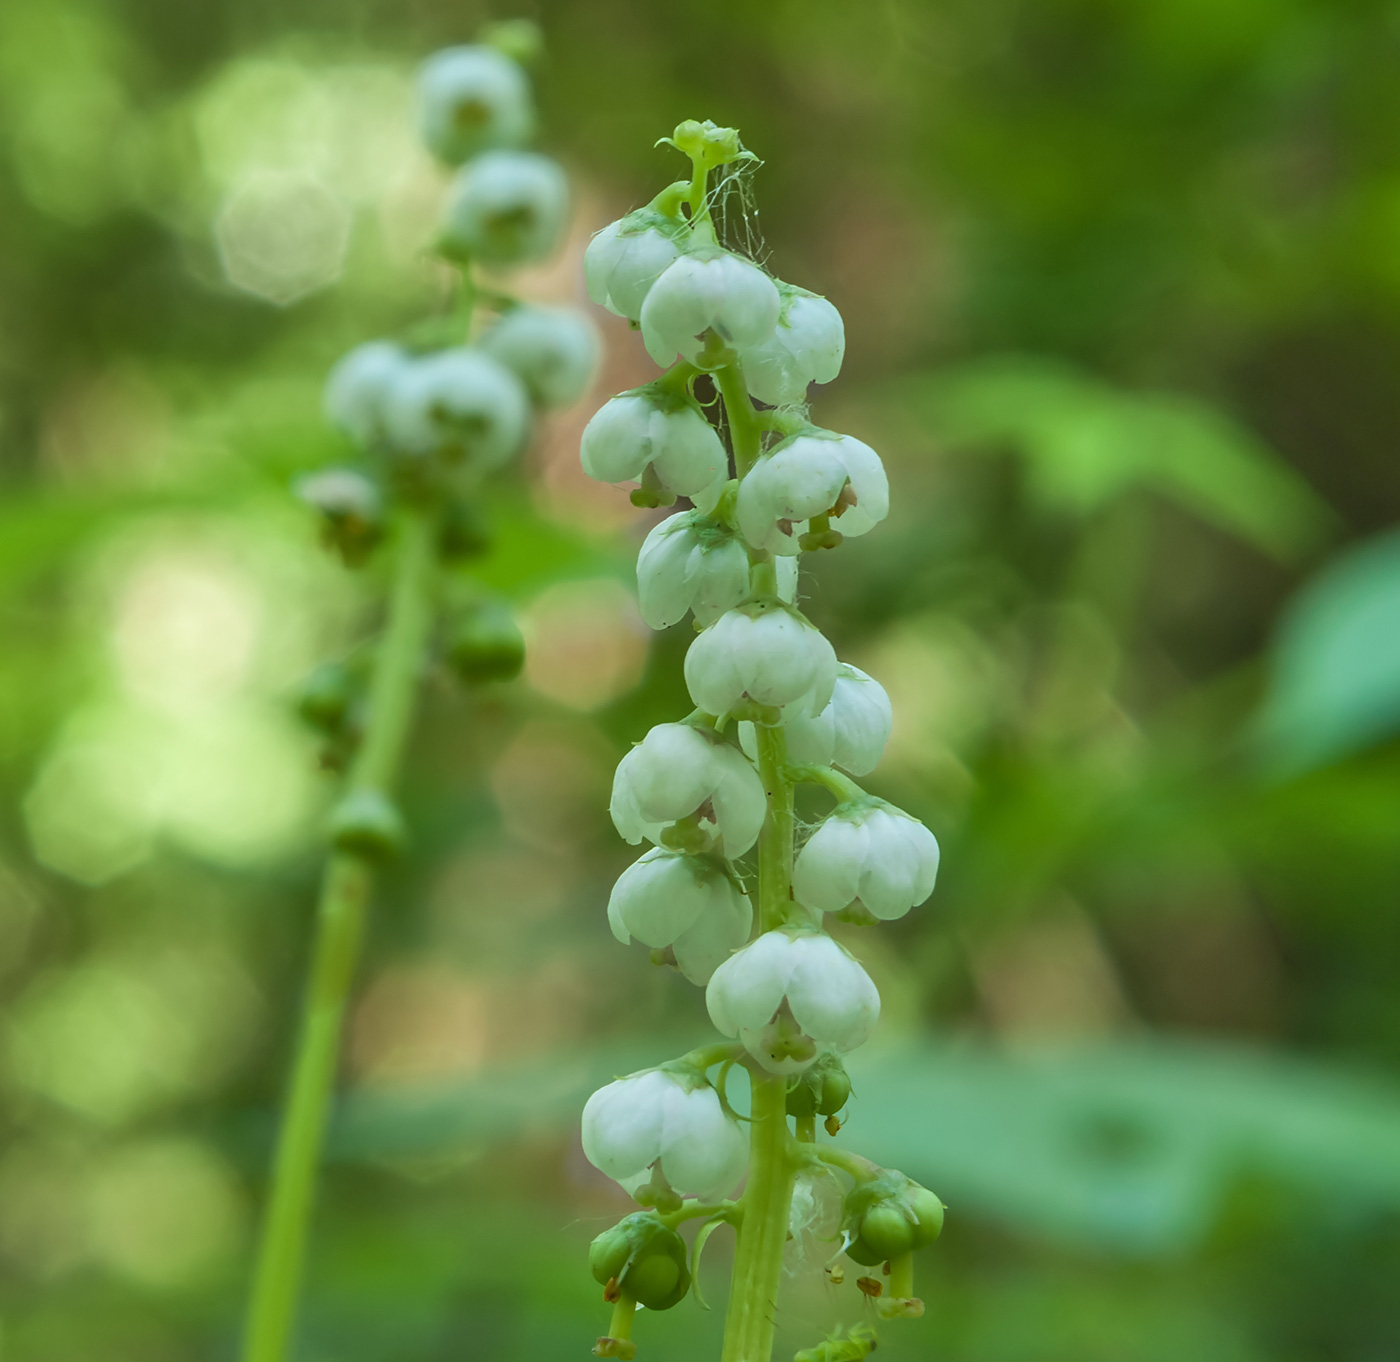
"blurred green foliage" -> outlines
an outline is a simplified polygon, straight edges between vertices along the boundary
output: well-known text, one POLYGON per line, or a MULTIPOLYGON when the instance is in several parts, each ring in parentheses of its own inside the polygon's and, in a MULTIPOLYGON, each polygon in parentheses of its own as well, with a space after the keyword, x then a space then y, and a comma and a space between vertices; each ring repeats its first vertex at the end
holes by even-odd
MULTIPOLYGON (((849 1143, 932 1184, 951 1206, 947 1233, 920 1263, 925 1324, 886 1332, 880 1353, 995 1362, 1298 1362, 1394 1356, 1400 1333, 1400 747, 1400 463, 1400 10, 1389 0, 1092 0, 650 5, 638 0, 541 1, 543 126, 576 179, 576 232, 564 259, 526 281, 532 297, 581 299, 578 258, 586 234, 653 193, 674 171, 655 139, 688 115, 737 124, 761 157, 757 223, 777 274, 830 295, 848 320, 849 362, 815 414, 880 449, 897 493, 888 531, 818 561, 807 607, 845 655, 888 685, 899 717, 876 790, 927 820, 944 842, 944 880, 930 905, 878 940, 851 933, 885 995, 883 1038, 855 1059, 849 1143)), ((342 453, 318 419, 321 375, 344 347, 432 312, 443 284, 420 254, 440 185, 410 136, 411 67, 491 16, 475 5, 10 0, 0 7, 0 657, 0 986, 3 990, 0 1355, 18 1362, 173 1362, 230 1356, 304 958, 328 783, 290 709, 297 680, 372 631, 375 566, 352 578, 318 550, 291 480, 342 453)), ((682 705, 683 629, 649 643, 631 604, 631 557, 646 526, 574 470, 584 408, 549 425, 524 475, 491 495, 496 547, 483 575, 520 605, 531 649, 524 682, 467 695, 433 675, 407 793, 415 845, 384 890, 346 1051, 347 1102, 331 1148, 300 1355, 353 1362, 582 1355, 605 1321, 583 1248, 625 1204, 579 1154, 573 1119, 591 1083, 689 1046, 707 1027, 696 994, 611 941, 601 909, 626 856, 604 812, 611 769, 629 742, 682 705)), ((779 1323, 788 1352, 861 1314, 851 1287, 795 1290, 779 1323)), ((644 1325, 647 1356, 711 1357, 719 1323, 690 1304, 644 1325)), ((600 316, 611 350, 600 394, 648 375, 636 338, 600 316)), ((708 1299, 722 1295, 723 1234, 703 1267, 708 1299)))

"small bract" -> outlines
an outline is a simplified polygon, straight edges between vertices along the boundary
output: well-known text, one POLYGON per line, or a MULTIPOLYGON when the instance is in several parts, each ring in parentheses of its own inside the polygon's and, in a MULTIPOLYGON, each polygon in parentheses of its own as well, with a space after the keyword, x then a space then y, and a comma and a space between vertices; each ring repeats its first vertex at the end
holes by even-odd
POLYGON ((561 307, 521 306, 505 314, 480 337, 480 348, 516 373, 535 402, 544 407, 565 407, 583 396, 591 384, 599 358, 599 341, 594 327, 576 310, 561 307))
POLYGON ((733 1192, 747 1168, 747 1140, 737 1121, 724 1111, 716 1091, 700 1076, 653 1069, 619 1079, 591 1095, 582 1115, 582 1145, 588 1160, 631 1193, 647 1181, 656 1163, 673 1189, 709 1200, 733 1192))
POLYGON ((780 298, 772 279, 756 265, 729 252, 715 250, 683 255, 663 271, 648 291, 639 314, 646 350, 659 365, 669 365, 678 355, 702 368, 724 363, 728 357, 726 351, 759 345, 771 335, 779 314, 780 298), (717 348, 709 343, 710 333, 721 342, 717 348))
POLYGON ((831 382, 839 373, 845 350, 844 324, 838 311, 827 299, 781 281, 777 285, 782 300, 779 321, 767 340, 742 352, 741 359, 746 386, 753 397, 777 407, 804 402, 809 384, 831 382))
POLYGON ((559 164, 537 153, 500 150, 485 152, 461 169, 449 193, 442 235, 442 248, 453 256, 497 266, 522 264, 547 258, 558 245, 568 221, 569 203, 567 180, 559 164))
POLYGON ((714 715, 727 715, 747 700, 764 707, 791 707, 795 713, 817 714, 830 702, 839 666, 830 642, 795 609, 777 600, 760 600, 729 610, 695 639, 685 657, 684 674, 692 698, 699 709, 714 715))
POLYGON ((535 122, 529 81, 519 64, 495 49, 481 44, 443 49, 421 65, 418 76, 419 117, 422 139, 433 153, 448 164, 456 165, 489 148, 519 146, 530 139, 535 122))
POLYGON ((702 511, 710 511, 718 501, 728 477, 728 455, 713 426, 691 400, 653 385, 614 397, 597 412, 585 428, 581 443, 581 460, 586 474, 598 480, 612 483, 654 480, 659 489, 672 495, 689 497, 702 511))
POLYGON ((646 296, 661 273, 685 252, 686 246, 673 229, 673 224, 654 210, 643 209, 605 227, 591 239, 584 256, 585 279, 590 299, 614 313, 635 322, 639 319, 646 296))
POLYGON ((698 818, 700 829, 711 830, 720 837, 724 855, 733 860, 748 851, 757 839, 766 814, 766 797, 761 779, 746 755, 711 732, 685 723, 658 724, 620 762, 613 783, 610 812, 619 834, 633 845, 645 839, 659 844, 666 826, 688 818, 698 818))
POLYGON ((705 984, 715 969, 747 940, 752 924, 752 904, 716 859, 655 848, 627 869, 615 884, 608 905, 609 922, 615 936, 625 945, 635 938, 655 950, 670 949, 682 974, 696 984, 705 984))
POLYGON ((482 468, 497 467, 518 451, 527 436, 530 416, 528 396, 517 375, 496 360, 478 350, 458 346, 412 360, 389 392, 385 419, 391 445, 400 453, 415 457, 438 456, 451 461, 469 461, 482 468))
MULTIPOLYGON (((866 775, 877 766, 893 727, 893 710, 888 696, 881 684, 852 664, 840 663, 831 701, 817 716, 793 715, 784 719, 788 758, 793 765, 838 766, 855 776, 866 775)), ((741 745, 751 758, 757 761, 757 738, 753 723, 743 722, 739 727, 741 745)), ((781 559, 779 563, 795 563, 796 559, 781 559)))
POLYGON ((330 371, 324 393, 324 409, 327 420, 361 448, 368 449, 381 444, 386 434, 385 415, 389 393, 410 362, 406 352, 399 346, 389 341, 371 341, 348 352, 330 371))
POLYGON ((881 801, 872 800, 840 805, 818 827, 797 856, 793 877, 794 896, 805 906, 819 912, 838 912, 855 903, 863 906, 876 917, 885 920, 897 919, 928 898, 934 888, 939 862, 939 847, 931 831, 915 818, 881 801))
POLYGON ((714 972, 705 995, 711 1019, 722 1033, 737 1037, 766 1070, 776 1073, 799 1072, 815 1060, 819 1044, 843 1054, 865 1042, 879 1017, 879 994, 866 972, 836 941, 820 932, 786 928, 767 932, 726 961, 714 972))
POLYGON ((739 527, 751 546, 785 556, 799 553, 802 525, 814 516, 831 514, 842 536, 853 537, 866 533, 887 516, 889 507, 888 481, 880 458, 870 447, 854 437, 815 430, 790 437, 761 458, 740 486, 736 506, 739 527))

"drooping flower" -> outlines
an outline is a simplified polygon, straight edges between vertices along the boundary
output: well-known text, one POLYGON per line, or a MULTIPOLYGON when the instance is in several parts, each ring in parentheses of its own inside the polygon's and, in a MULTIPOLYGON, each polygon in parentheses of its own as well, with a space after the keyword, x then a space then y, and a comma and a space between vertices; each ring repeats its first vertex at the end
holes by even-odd
POLYGON ((454 255, 492 265, 515 265, 540 260, 551 254, 559 243, 568 220, 569 200, 567 180, 559 164, 538 153, 496 149, 481 154, 460 169, 449 194, 442 234, 442 247, 454 255))
POLYGON ((800 549, 799 541, 804 524, 814 516, 831 515, 842 536, 851 537, 866 533, 887 516, 889 505, 888 483, 880 457, 868 446, 851 436, 813 430, 789 437, 760 459, 740 485, 735 509, 740 529, 751 546, 780 554, 796 554, 800 549))
POLYGON ((779 319, 770 337, 740 354, 746 386, 753 397, 777 407, 804 401, 809 384, 831 382, 839 373, 845 350, 844 326, 838 310, 825 298, 789 284, 777 282, 782 304, 779 319))
POLYGON ((363 449, 372 448, 383 441, 386 431, 385 419, 389 393, 411 362, 408 355, 396 344, 386 341, 370 341, 351 350, 331 370, 325 387, 324 408, 327 420, 363 449))
POLYGON ((723 347, 740 350, 760 344, 770 336, 779 316, 779 295, 771 278, 756 265, 727 251, 711 250, 683 255, 666 268, 648 291, 639 313, 643 339, 651 358, 664 367, 679 355, 693 364, 707 367, 707 333, 714 333, 723 347))
POLYGON ((819 912, 838 912, 857 903, 881 920, 897 919, 928 898, 934 888, 939 862, 939 847, 933 834, 918 820, 882 801, 864 800, 839 805, 817 828, 798 855, 793 872, 793 892, 800 904, 819 912))
POLYGON ((527 436, 530 416, 528 396, 518 377, 501 363, 476 349, 455 347, 418 358, 409 363, 388 391, 385 422, 390 442, 397 451, 411 456, 439 456, 452 461, 469 460, 484 468, 496 467, 517 452, 527 436))
POLYGON ((766 814, 766 797, 761 779, 744 753, 712 732, 684 723, 657 724, 618 764, 609 809, 618 832, 633 845, 645 839, 659 844, 666 826, 696 816, 702 829, 711 830, 720 838, 724 855, 733 860, 748 851, 757 839, 766 814))
MULTIPOLYGON (((650 531, 638 555, 637 570, 639 601, 642 616, 653 629, 667 629, 693 610, 697 624, 708 625, 724 612, 742 603, 750 595, 750 563, 746 548, 728 527, 699 512, 682 512, 663 520, 650 531)), ((779 599, 792 602, 798 578, 796 558, 784 558, 777 562, 779 599)))
MULTIPOLYGON (((797 714, 784 717, 788 760, 792 765, 837 766, 856 776, 869 774, 880 760, 892 729, 893 711, 886 691, 875 679, 849 663, 840 663, 831 701, 816 717, 797 714)), ((756 735, 753 723, 745 722, 739 725, 740 743, 752 759, 757 759, 756 735)), ((779 559, 779 563, 795 563, 795 559, 779 559)))
POLYGON ((747 940, 752 924, 752 904, 721 864, 713 858, 654 848, 623 872, 613 888, 608 907, 609 922, 615 936, 625 945, 635 938, 655 950, 670 949, 681 972, 694 983, 705 984, 715 969, 747 940))
POLYGON ((448 48, 435 53, 420 68, 418 75, 419 120, 422 137, 429 149, 442 160, 454 166, 487 149, 518 146, 529 140, 535 122, 529 81, 519 64, 495 49, 481 44, 448 48))
POLYGON ((591 300, 615 314, 635 322, 639 319, 646 296, 657 279, 686 249, 683 226, 678 233, 676 221, 649 207, 634 212, 602 229, 591 240, 584 254, 585 281, 591 300))
POLYGON ((655 1164, 675 1191, 711 1200, 732 1193, 747 1167, 747 1140, 737 1121, 725 1112, 717 1093, 702 1076, 676 1068, 645 1070, 610 1083, 590 1096, 582 1116, 582 1145, 588 1161, 631 1193, 648 1180, 655 1164))
POLYGON ((763 1067, 776 1074, 801 1071, 816 1058, 819 1044, 843 1054, 865 1043, 879 1015, 879 993, 863 968, 834 940, 824 933, 790 928, 769 931, 731 957, 715 971, 706 991, 707 1008, 716 1027, 726 1035, 737 1036, 763 1067))
POLYGON ((597 334, 591 324, 575 310, 561 307, 521 306, 505 314, 480 337, 480 348, 516 373, 535 402, 544 407, 564 407, 582 397, 590 385, 598 363, 599 345, 597 334))
POLYGON ((689 497, 702 511, 710 511, 718 501, 728 477, 728 455, 716 431, 693 401, 652 384, 614 397, 597 412, 585 428, 581 443, 581 460, 587 475, 604 482, 654 481, 657 489, 670 495, 689 497))
POLYGON ((701 710, 714 715, 729 714, 747 699, 760 706, 787 707, 798 713, 817 714, 830 702, 837 675, 837 660, 829 641, 794 608, 774 600, 759 600, 729 610, 697 637, 685 657, 684 674, 692 699, 701 710))

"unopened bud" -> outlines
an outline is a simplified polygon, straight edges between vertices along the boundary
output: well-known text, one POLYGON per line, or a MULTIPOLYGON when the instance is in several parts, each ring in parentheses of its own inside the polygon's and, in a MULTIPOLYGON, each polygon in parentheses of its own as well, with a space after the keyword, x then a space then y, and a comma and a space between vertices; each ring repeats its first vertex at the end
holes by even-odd
POLYGON ((337 550, 348 566, 356 566, 365 561, 383 536, 384 523, 382 499, 378 488, 367 476, 350 469, 327 469, 300 479, 296 487, 298 496, 321 516, 323 539, 327 546, 337 550))
POLYGON ((665 1310, 677 1304, 689 1290, 690 1280, 685 1242, 675 1230, 665 1225, 656 1214, 638 1211, 594 1239, 589 1251, 590 1270, 596 1280, 605 1285, 615 1281, 618 1290, 650 1309, 665 1310))
POLYGON ((840 1061, 834 1054, 828 1053, 794 1079, 787 1093, 787 1114, 796 1117, 810 1118, 819 1115, 831 1118, 845 1106, 851 1094, 851 1081, 840 1061))
POLYGON ((447 660, 458 678, 470 683, 511 680, 521 672, 525 657, 525 641, 509 608, 501 602, 487 601, 478 604, 451 624, 446 641, 447 660))
POLYGON ((332 843, 339 849, 377 860, 388 859, 400 853, 406 841, 406 833, 402 817, 394 803, 381 792, 371 789, 351 790, 332 811, 330 829, 332 843))

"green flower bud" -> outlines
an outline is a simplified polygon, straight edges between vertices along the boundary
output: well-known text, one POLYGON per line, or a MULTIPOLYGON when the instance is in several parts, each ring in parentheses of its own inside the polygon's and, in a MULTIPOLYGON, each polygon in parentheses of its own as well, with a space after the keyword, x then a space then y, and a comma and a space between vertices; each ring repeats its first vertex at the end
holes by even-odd
POLYGON ((597 1237, 590 1246, 589 1265, 594 1277, 601 1285, 616 1280, 621 1291, 649 1309, 662 1310, 671 1308, 684 1298, 690 1285, 686 1246, 681 1236, 652 1213, 638 1211, 597 1237))
POLYGON ((446 642, 447 660, 458 677, 468 683, 511 680, 521 672, 525 657, 525 641, 508 607, 501 602, 487 601, 478 604, 450 625, 446 642))
POLYGON ((350 669, 338 661, 319 664, 302 683, 297 698, 297 711, 302 720, 312 727, 330 736, 338 736, 344 731, 351 708, 359 694, 359 684, 350 669))
POLYGON ((895 1170, 887 1170, 874 1179, 853 1189, 846 1201, 846 1229, 855 1236, 845 1251, 855 1261, 868 1267, 883 1263, 931 1243, 942 1231, 944 1207, 934 1194, 895 1170))
POLYGON ((339 849, 375 859, 387 859, 400 853, 407 838, 402 817, 394 803, 376 789, 351 790, 332 811, 330 830, 332 843, 339 849))
POLYGON ((795 1079, 787 1094, 787 1112, 790 1116, 806 1118, 835 1115, 846 1105, 851 1093, 850 1080, 837 1055, 828 1053, 795 1079))

